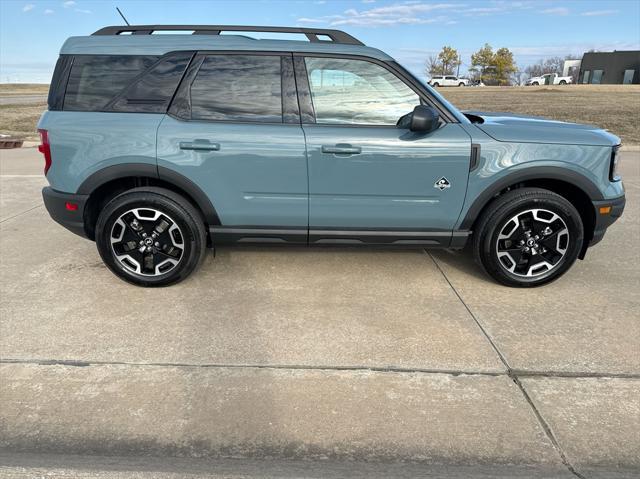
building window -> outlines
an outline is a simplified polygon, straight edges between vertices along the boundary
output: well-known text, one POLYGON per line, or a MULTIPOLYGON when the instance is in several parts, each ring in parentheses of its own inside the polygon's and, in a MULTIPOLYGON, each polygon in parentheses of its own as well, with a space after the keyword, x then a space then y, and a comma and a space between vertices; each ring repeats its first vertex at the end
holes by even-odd
POLYGON ((588 84, 589 82, 590 74, 590 70, 586 70, 585 72, 584 70, 582 81, 583 84, 588 84))
POLYGON ((635 73, 635 69, 626 69, 624 73, 623 82, 621 83, 626 84, 632 84, 635 73))
POLYGON ((604 70, 594 70, 593 73, 591 80, 591 84, 601 84, 602 82, 602 78, 604 74, 604 70))

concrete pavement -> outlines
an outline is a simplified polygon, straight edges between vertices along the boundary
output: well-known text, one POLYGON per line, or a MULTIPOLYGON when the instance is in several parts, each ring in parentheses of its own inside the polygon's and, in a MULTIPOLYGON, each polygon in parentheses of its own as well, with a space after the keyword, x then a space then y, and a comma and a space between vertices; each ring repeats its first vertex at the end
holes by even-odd
MULTIPOLYGON (((328 477, 379 471, 381 476, 482 477, 632 477, 640 473, 640 323, 640 268, 637 252, 640 242, 640 153, 623 153, 622 170, 627 190, 627 211, 599 245, 558 282, 533 290, 514 290, 493 284, 465 254, 440 251, 325 248, 219 248, 187 282, 160 290, 146 290, 122 283, 103 266, 93 244, 71 234, 50 220, 40 199, 42 159, 34 149, 0 151, 0 444, 5 475, 30 474, 47 463, 65 470, 91 470, 95 477, 118 477, 98 458, 91 464, 67 454, 182 456, 197 474, 233 468, 239 477, 255 477, 252 462, 263 458, 275 477, 299 477, 299 459, 316 459, 305 471, 325 471, 328 477), (187 461, 194 456, 217 462, 208 470, 187 461), (225 457, 250 458, 245 462, 226 462, 225 457), (399 459, 411 466, 394 468, 399 459)), ((169 464, 129 467, 143 478, 150 470, 173 474, 169 464)))

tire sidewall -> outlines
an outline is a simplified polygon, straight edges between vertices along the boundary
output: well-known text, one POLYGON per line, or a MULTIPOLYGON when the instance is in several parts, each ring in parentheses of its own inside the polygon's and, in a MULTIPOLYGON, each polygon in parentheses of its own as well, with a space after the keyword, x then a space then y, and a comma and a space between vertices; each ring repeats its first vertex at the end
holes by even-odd
POLYGON ((584 239, 583 225, 579 214, 571 204, 563 198, 554 196, 545 197, 530 197, 520 198, 503 206, 497 214, 488 222, 486 231, 482 238, 480 256, 484 267, 494 277, 505 284, 514 286, 527 287, 539 286, 550 282, 558 278, 570 268, 577 258, 581 250, 584 239), (545 209, 559 215, 565 223, 569 232, 569 244, 565 255, 554 268, 535 278, 527 278, 516 275, 506 270, 502 265, 497 256, 497 237, 508 219, 528 209, 545 209))
POLYGON ((133 284, 144 286, 166 286, 180 281, 188 276, 198 264, 200 259, 200 252, 205 247, 199 234, 195 221, 187 211, 171 199, 156 193, 131 192, 120 195, 107 204, 100 214, 96 227, 96 241, 99 253, 104 262, 110 270, 123 279, 133 284), (127 269, 117 260, 112 249, 110 239, 111 231, 114 224, 121 215, 134 208, 151 208, 157 210, 170 217, 181 230, 184 240, 184 248, 183 255, 178 265, 167 273, 156 276, 146 276, 135 273, 127 269))

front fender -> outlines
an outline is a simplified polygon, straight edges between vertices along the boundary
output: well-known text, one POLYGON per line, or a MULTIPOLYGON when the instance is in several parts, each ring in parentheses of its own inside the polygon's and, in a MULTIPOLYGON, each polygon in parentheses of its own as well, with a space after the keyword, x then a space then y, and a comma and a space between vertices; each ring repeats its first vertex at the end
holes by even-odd
POLYGON ((556 180, 571 184, 581 189, 593 201, 599 201, 619 194, 608 180, 611 148, 599 146, 571 145, 556 145, 528 143, 507 143, 491 141, 481 141, 481 152, 479 166, 470 174, 465 202, 455 229, 469 230, 477 218, 491 199, 507 188, 526 181, 537 180, 556 180))

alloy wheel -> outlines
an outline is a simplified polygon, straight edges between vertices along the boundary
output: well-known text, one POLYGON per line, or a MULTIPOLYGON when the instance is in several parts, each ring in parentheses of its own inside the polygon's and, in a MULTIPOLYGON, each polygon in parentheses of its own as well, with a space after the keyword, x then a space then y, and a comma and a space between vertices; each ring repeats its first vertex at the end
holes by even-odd
POLYGON ((496 252, 500 265, 508 272, 519 277, 535 278, 545 274, 556 268, 564 257, 569 246, 570 235, 566 223, 558 214, 546 209, 527 209, 508 219, 501 228, 496 243, 496 252))
POLYGON ((126 270, 144 276, 158 276, 168 273, 177 267, 184 255, 185 245, 184 235, 175 221, 168 215, 152 208, 136 208, 131 209, 120 215, 111 228, 110 237, 111 248, 115 258, 126 270))

